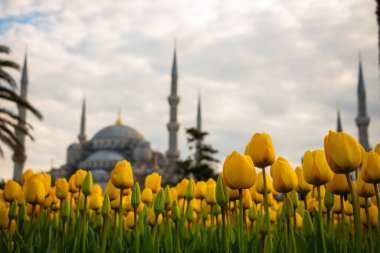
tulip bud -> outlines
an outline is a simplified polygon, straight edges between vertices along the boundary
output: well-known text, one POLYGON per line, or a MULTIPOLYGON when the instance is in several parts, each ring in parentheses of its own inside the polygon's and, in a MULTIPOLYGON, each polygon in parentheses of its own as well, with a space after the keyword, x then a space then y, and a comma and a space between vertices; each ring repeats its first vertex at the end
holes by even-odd
POLYGON ((144 188, 144 190, 142 192, 141 197, 143 202, 147 205, 148 205, 152 202, 153 198, 153 194, 151 189, 149 188, 144 188))
POLYGON ((207 185, 206 192, 206 203, 210 205, 215 205, 216 203, 216 198, 215 193, 216 185, 214 184, 209 184, 211 185, 207 185))
POLYGON ((191 205, 189 205, 186 212, 186 219, 188 222, 192 222, 194 219, 193 209, 192 209, 191 205))
POLYGON ((164 209, 165 198, 163 190, 161 189, 156 196, 154 204, 154 211, 156 215, 163 213, 164 209))
POLYGON ((76 187, 81 188, 84 180, 87 174, 87 171, 80 169, 76 171, 74 175, 75 175, 75 183, 76 187))
POLYGON ((125 225, 126 223, 126 225, 129 229, 133 229, 135 225, 134 218, 134 212, 130 211, 131 212, 128 212, 126 219, 125 225))
POLYGON ((238 151, 234 151, 229 155, 227 156, 224 162, 223 169, 223 181, 229 188, 234 189, 247 189, 254 185, 256 180, 256 172, 254 167, 254 163, 249 155, 243 155, 237 152, 238 151))
POLYGON ((59 222, 58 217, 55 213, 54 215, 52 225, 53 230, 56 231, 59 229, 59 222))
POLYGON ((195 183, 193 179, 191 177, 187 185, 185 196, 188 201, 189 201, 194 198, 195 192, 195 183))
POLYGON ((164 192, 165 200, 164 205, 166 209, 171 203, 171 190, 169 185, 168 184, 165 188, 164 192))
POLYGON ((306 151, 304 155, 303 162, 303 175, 306 182, 313 185, 322 185, 332 180, 333 176, 333 173, 330 168, 326 160, 325 154, 323 150, 315 150, 313 151, 306 151))
POLYGON ((145 187, 147 187, 151 189, 153 193, 157 193, 161 188, 161 184, 162 178, 157 172, 153 172, 153 173, 148 175, 145 179, 145 187))
POLYGON ((112 170, 111 177, 112 184, 117 188, 120 189, 124 189, 129 188, 133 186, 134 179, 133 177, 132 168, 129 162, 125 160, 121 161, 120 161, 116 164, 114 169, 112 170))
POLYGON ((103 201, 102 208, 102 215, 104 219, 110 214, 110 199, 108 195, 106 195, 103 201))
POLYGON ((12 202, 17 199, 22 195, 22 189, 20 185, 16 182, 10 179, 11 180, 8 180, 4 188, 3 195, 4 199, 9 202, 12 202))
POLYGON ((250 141, 246 147, 245 152, 245 154, 250 156, 251 157, 254 164, 259 167, 262 168, 272 165, 275 160, 275 153, 273 145, 271 139, 270 135, 265 133, 255 133, 250 141))
POLYGON ((69 186, 68 182, 67 182, 66 178, 60 178, 55 181, 56 190, 56 194, 57 198, 61 199, 61 200, 66 198, 68 194, 69 186))
POLYGON ((100 210, 101 206, 102 208, 103 196, 98 194, 93 194, 95 195, 90 195, 89 198, 89 205, 90 209, 95 210, 95 211, 100 210))
POLYGON ((333 194, 327 190, 325 192, 324 200, 324 204, 327 210, 331 210, 334 205, 335 200, 334 199, 334 194, 333 194))
POLYGON ((312 235, 314 231, 314 227, 310 216, 308 211, 305 211, 304 217, 303 220, 302 230, 303 234, 307 239, 312 235))
POLYGON ((21 222, 25 222, 27 219, 27 209, 25 205, 21 205, 19 208, 19 219, 21 222))
POLYGON ((91 193, 91 189, 93 184, 92 175, 91 171, 89 171, 86 175, 83 181, 82 187, 82 191, 85 196, 89 196, 91 193))
POLYGON ((18 218, 17 217, 17 204, 14 200, 11 204, 10 209, 8 215, 10 220, 18 218))
POLYGON ((195 189, 196 187, 195 192, 195 197, 199 199, 204 199, 206 196, 206 192, 207 186, 206 182, 202 181, 198 181, 196 184, 195 189))
POLYGON ((45 199, 45 188, 43 180, 38 174, 35 174, 30 177, 24 185, 25 200, 29 203, 32 204, 43 204, 45 199))
POLYGON ((60 212, 60 216, 63 220, 67 220, 68 216, 69 218, 70 210, 70 204, 68 199, 65 199, 62 204, 60 212))
POLYGON ((135 209, 137 209, 141 202, 141 196, 140 187, 138 182, 136 182, 132 188, 132 192, 131 201, 132 207, 135 209))
POLYGON ((252 222, 257 219, 257 211, 256 204, 254 203, 251 208, 250 208, 248 212, 248 216, 251 221, 252 222))
POLYGON ((214 215, 218 215, 221 211, 221 209, 219 205, 213 205, 212 208, 211 212, 213 216, 214 215))
POLYGON ((180 214, 177 201, 175 201, 172 208, 172 220, 175 222, 179 221, 180 217, 180 214))
POLYGON ((224 207, 226 206, 229 201, 229 193, 228 189, 224 183, 223 184, 222 174, 219 174, 217 181, 215 192, 216 197, 216 201, 219 206, 224 207))
POLYGON ((298 208, 299 204, 299 200, 298 195, 296 191, 292 191, 291 196, 291 201, 293 205, 293 208, 296 209, 298 208))
POLYGON ((279 157, 273 164, 271 167, 270 172, 273 179, 273 186, 276 191, 283 193, 287 193, 295 189, 298 183, 298 179, 296 174, 294 170, 286 159, 282 157, 279 157))

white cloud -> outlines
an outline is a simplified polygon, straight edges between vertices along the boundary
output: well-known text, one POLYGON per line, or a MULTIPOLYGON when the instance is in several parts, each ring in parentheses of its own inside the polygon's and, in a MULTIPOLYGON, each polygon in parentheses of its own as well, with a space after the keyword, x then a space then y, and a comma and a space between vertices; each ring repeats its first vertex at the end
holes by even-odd
MULTIPOLYGON (((305 150, 323 147, 323 136, 336 125, 336 104, 340 104, 344 129, 356 137, 357 131, 354 121, 356 115, 357 55, 362 52, 367 95, 368 112, 371 117, 369 132, 373 147, 380 139, 380 133, 377 129, 380 123, 377 48, 377 28, 374 12, 376 4, 372 1, 245 1, 132 1, 112 3, 105 1, 44 1, 2 1, 0 7, 4 12, 0 14, 0 40, 14 50, 11 57, 21 62, 26 44, 28 45, 30 78, 29 99, 44 113, 45 119, 42 123, 29 116, 35 127, 35 143, 28 142, 28 167, 47 170, 53 158, 55 165, 64 164, 67 146, 77 138, 82 96, 87 93, 87 137, 91 137, 101 128, 115 122, 117 107, 122 106, 124 122, 139 130, 154 147, 164 152, 167 148, 167 124, 169 108, 166 99, 169 93, 173 40, 178 38, 179 90, 180 148, 183 156, 187 155, 184 129, 194 125, 198 92, 201 88, 204 129, 210 132, 207 140, 220 151, 218 156, 221 161, 234 149, 242 151, 254 132, 265 131, 271 134, 278 154, 287 157, 294 166, 298 164, 305 150)), ((12 163, 9 155, 3 162, 1 176, 10 177, 12 163)))

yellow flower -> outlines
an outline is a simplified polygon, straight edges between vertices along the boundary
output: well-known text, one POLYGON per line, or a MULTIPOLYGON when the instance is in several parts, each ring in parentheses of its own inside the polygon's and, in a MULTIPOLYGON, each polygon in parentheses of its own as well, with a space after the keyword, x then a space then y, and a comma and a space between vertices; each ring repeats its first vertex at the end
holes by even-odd
POLYGON ((0 202, 0 228, 8 229, 6 228, 8 228, 9 220, 8 214, 9 210, 4 203, 0 202))
POLYGON ((361 171, 362 177, 365 182, 375 184, 380 183, 380 155, 379 155, 375 152, 372 151, 365 155, 362 166, 361 171))
POLYGON ((225 185, 232 189, 247 189, 254 185, 256 178, 256 172, 251 158, 247 155, 242 155, 236 151, 234 151, 226 157, 223 167, 223 178, 225 185))
POLYGON ((110 200, 114 200, 119 198, 120 191, 112 184, 111 180, 109 180, 106 187, 105 192, 106 195, 108 195, 110 200))
POLYGON ((207 183, 203 181, 199 181, 196 183, 195 192, 195 197, 199 199, 204 199, 206 196, 207 183))
POLYGON ((11 202, 18 199, 22 194, 22 189, 20 185, 16 182, 10 179, 11 180, 8 180, 4 188, 3 195, 4 199, 9 202, 11 202))
POLYGON ((89 198, 89 205, 90 209, 95 210, 96 210, 96 211, 101 209, 103 201, 103 196, 99 194, 93 194, 95 195, 90 195, 89 198))
POLYGON ((21 184, 23 185, 30 176, 34 174, 33 170, 29 169, 27 170, 23 173, 23 174, 21 178, 21 184))
POLYGON ((77 186, 76 187, 76 183, 75 174, 73 174, 70 178, 68 183, 69 185, 69 190, 72 194, 78 192, 79 190, 77 186))
POLYGON ((269 135, 265 133, 255 133, 250 141, 246 147, 245 152, 245 154, 251 156, 252 160, 256 167, 257 166, 261 168, 265 168, 266 166, 270 166, 275 160, 275 153, 273 145, 271 139, 270 135, 269 135))
POLYGON ((307 183, 314 185, 322 185, 332 180, 333 176, 333 173, 330 168, 326 160, 326 157, 323 150, 315 150, 313 151, 306 151, 303 158, 303 166, 304 178, 307 183))
POLYGON ((258 193, 255 188, 255 185, 250 188, 250 192, 252 200, 256 203, 263 203, 263 195, 258 193))
POLYGON ((374 152, 378 154, 379 156, 380 154, 380 143, 379 143, 375 146, 374 151, 374 152))
POLYGON ((76 187, 81 188, 85 177, 86 177, 87 173, 87 171, 80 169, 76 171, 74 175, 75 175, 75 183, 76 187))
POLYGON ((345 174, 334 174, 333 179, 329 182, 326 185, 327 190, 332 193, 335 194, 340 195, 344 195, 349 194, 349 188, 347 180, 345 174))
POLYGON ((178 195, 178 198, 183 198, 185 195, 187 187, 187 185, 189 181, 187 178, 183 178, 180 183, 178 183, 176 187, 178 195))
POLYGON ((118 162, 112 172, 111 177, 112 184, 117 188, 122 189, 130 188, 133 186, 134 180, 132 170, 132 168, 129 162, 125 160, 118 162))
MULTIPOLYGON (((341 208, 340 196, 338 195, 334 195, 334 204, 332 208, 332 212, 334 213, 338 213, 338 215, 341 211, 342 206, 341 208)), ((343 209, 344 212, 345 209, 343 209)), ((342 207, 344 208, 344 206, 342 207)))
POLYGON ((161 175, 160 175, 156 172, 153 173, 148 175, 145 179, 145 187, 149 187, 152 191, 153 193, 157 193, 161 188, 161 183, 162 179, 161 175))
POLYGON ((302 167, 298 166, 297 166, 295 170, 296 176, 297 174, 298 181, 298 185, 296 186, 296 190, 298 193, 305 194, 311 191, 312 189, 312 185, 306 182, 303 175, 304 174, 303 169, 302 167))
POLYGON ((253 205, 252 199, 251 196, 249 189, 244 189, 243 192, 243 207, 246 211, 246 209, 250 209, 253 205))
MULTIPOLYGON (((263 176, 263 172, 261 171, 258 175, 256 184, 254 185, 256 192, 261 193, 259 194, 264 194, 264 187, 263 176)), ((272 181, 268 174, 269 173, 265 173, 266 180, 267 192, 267 193, 271 193, 273 190, 273 186, 272 181)))
POLYGON ((97 194, 102 195, 102 189, 100 185, 98 184, 93 184, 93 186, 91 190, 91 194, 97 194))
MULTIPOLYGON (((148 221, 151 226, 155 225, 156 215, 153 208, 149 208, 148 215, 148 221)), ((160 225, 162 222, 162 218, 163 220, 162 214, 159 214, 158 218, 157 219, 157 225, 160 225)))
POLYGON ((271 167, 270 172, 273 179, 273 186, 275 190, 281 193, 287 193, 295 189, 298 184, 298 181, 297 176, 294 170, 285 158, 281 157, 279 157, 273 164, 271 167))
POLYGON ((362 172, 360 172, 357 179, 356 186, 357 194, 361 197, 369 198, 370 197, 375 196, 375 193, 373 184, 366 183, 362 178, 362 172))
POLYGON ((215 194, 216 184, 209 184, 208 186, 207 184, 206 195, 206 200, 207 204, 211 205, 215 205, 216 203, 216 196, 215 194))
POLYGON ((194 200, 193 198, 190 202, 190 205, 195 212, 200 213, 201 211, 201 200, 199 199, 194 198, 194 200))
POLYGON ((46 194, 45 191, 45 187, 43 179, 36 174, 35 174, 28 179, 24 186, 25 186, 24 193, 26 202, 27 202, 34 205, 37 204, 43 204, 45 199, 46 194))
POLYGON ((303 224, 303 218, 298 212, 294 213, 296 214, 296 225, 297 229, 301 230, 300 229, 302 228, 303 224))
POLYGON ((378 226, 378 210, 376 205, 372 204, 369 208, 369 217, 371 224, 372 227, 377 228, 378 226))
POLYGON ((43 175, 44 180, 43 183, 44 181, 45 191, 45 196, 48 196, 50 194, 51 186, 51 175, 46 173, 41 173, 42 177, 43 175))
POLYGON ((133 229, 135 225, 134 218, 134 213, 135 212, 132 211, 128 212, 128 213, 126 217, 125 224, 129 229, 133 229))
POLYGON ((141 194, 141 200, 147 205, 148 205, 152 202, 153 198, 153 194, 151 189, 149 188, 144 188, 144 189, 141 194))
POLYGON ((56 190, 56 194, 57 198, 61 199, 61 200, 66 198, 68 194, 69 186, 69 185, 66 179, 64 178, 60 178, 55 181, 56 190))
MULTIPOLYGON (((228 187, 226 188, 228 188, 230 200, 235 200, 239 199, 239 192, 238 190, 234 190, 228 187)), ((254 187, 253 185, 252 187, 254 187)))
POLYGON ((343 132, 339 132, 329 131, 329 134, 325 137, 324 142, 324 146, 326 158, 328 163, 333 171, 338 174, 343 174, 350 173, 354 171, 361 165, 363 157, 364 150, 362 146, 351 136, 343 132))

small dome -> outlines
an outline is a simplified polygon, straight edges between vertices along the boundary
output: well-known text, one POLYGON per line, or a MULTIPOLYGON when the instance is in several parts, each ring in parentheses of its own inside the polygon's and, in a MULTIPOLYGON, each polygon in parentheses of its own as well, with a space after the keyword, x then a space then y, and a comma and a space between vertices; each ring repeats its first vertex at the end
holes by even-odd
POLYGON ((69 145, 68 148, 70 150, 76 150, 81 149, 81 145, 77 143, 73 143, 69 145))
POLYGON ((120 154, 116 152, 104 150, 101 150, 91 154, 85 161, 118 161, 126 159, 120 154))
POLYGON ((104 128, 95 134, 95 135, 92 139, 92 140, 113 139, 126 139, 131 140, 129 139, 136 140, 144 140, 144 137, 136 130, 131 127, 124 125, 116 124, 118 125, 112 125, 104 128))

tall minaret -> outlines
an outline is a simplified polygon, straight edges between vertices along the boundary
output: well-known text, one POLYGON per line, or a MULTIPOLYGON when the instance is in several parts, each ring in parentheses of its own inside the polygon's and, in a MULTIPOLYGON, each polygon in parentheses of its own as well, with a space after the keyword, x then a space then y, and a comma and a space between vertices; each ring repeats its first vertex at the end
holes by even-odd
POLYGON ((358 85, 357 93, 358 97, 358 114, 356 118, 356 123, 358 127, 359 135, 359 141, 366 151, 370 151, 371 150, 368 139, 368 126, 370 122, 370 119, 367 114, 366 103, 366 95, 363 76, 362 68, 361 57, 359 59, 359 64, 358 85))
POLYGON ((343 132, 342 126, 340 113, 340 109, 338 107, 337 114, 337 132, 343 132))
POLYGON ((176 50, 175 46, 174 50, 172 70, 171 77, 171 93, 169 97, 168 96, 168 100, 170 107, 170 120, 168 124, 167 123, 167 127, 169 134, 169 148, 166 154, 169 163, 169 167, 170 171, 174 171, 177 166, 177 161, 179 157, 179 152, 177 146, 177 133, 179 129, 179 124, 177 120, 177 107, 180 100, 179 96, 177 94, 177 84, 178 76, 177 71, 176 50))
MULTIPOLYGON (((19 181, 21 180, 21 177, 25 161, 27 156, 26 155, 25 148, 19 152, 15 152, 13 156, 14 166, 14 180, 19 181)), ((21 88, 20 95, 26 102, 27 98, 28 85, 29 81, 28 79, 27 56, 27 52, 25 55, 23 68, 21 80, 21 88)), ((18 121, 18 126, 22 128, 26 127, 25 123, 26 121, 26 108, 20 105, 18 107, 18 115, 22 120, 23 121, 18 121)), ((25 147, 25 135, 26 134, 21 131, 17 129, 16 129, 15 133, 16 137, 21 144, 25 147)))
POLYGON ((78 139, 80 144, 84 144, 86 141, 85 127, 86 121, 86 101, 87 100, 83 99, 82 108, 81 121, 80 128, 80 132, 78 136, 78 139))
MULTIPOLYGON (((199 93, 198 100, 197 114, 196 123, 196 128, 198 132, 201 132, 202 130, 201 123, 201 97, 199 93)), ((200 154, 201 152, 202 140, 197 140, 196 145, 196 164, 199 165, 200 163, 200 158, 201 160, 200 154)))

